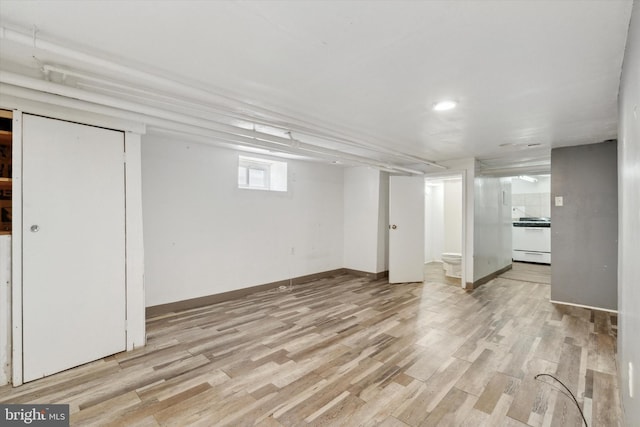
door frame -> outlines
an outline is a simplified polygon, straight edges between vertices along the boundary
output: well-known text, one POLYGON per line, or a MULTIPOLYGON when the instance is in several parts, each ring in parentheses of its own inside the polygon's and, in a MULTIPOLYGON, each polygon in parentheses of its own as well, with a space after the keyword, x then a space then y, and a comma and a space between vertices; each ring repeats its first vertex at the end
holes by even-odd
POLYGON ((427 179, 434 179, 445 178, 455 176, 460 176, 462 180, 462 202, 462 225, 461 234, 462 238, 461 245, 461 253, 462 257, 461 268, 461 288, 466 290, 467 284, 466 286, 468 258, 467 243, 467 220, 468 216, 467 207, 467 171, 464 169, 452 169, 447 171, 424 175, 425 183, 427 179))
MULTIPOLYGON (((141 133, 133 132, 124 121, 121 129, 113 129, 124 133, 124 144, 123 161, 125 165, 125 245, 126 332, 126 351, 143 346, 146 342, 145 319, 143 234, 142 223, 141 133)), ((22 123, 23 111, 13 109, 12 166, 13 173, 12 190, 12 227, 11 322, 11 382, 13 386, 23 385, 23 358, 22 281, 23 263, 22 240, 23 234, 22 211, 22 123)), ((83 121, 85 125, 109 128, 114 128, 112 119, 95 116, 83 121)), ((73 121, 73 114, 68 113, 59 115, 47 113, 41 115, 48 118, 66 121, 73 121)))

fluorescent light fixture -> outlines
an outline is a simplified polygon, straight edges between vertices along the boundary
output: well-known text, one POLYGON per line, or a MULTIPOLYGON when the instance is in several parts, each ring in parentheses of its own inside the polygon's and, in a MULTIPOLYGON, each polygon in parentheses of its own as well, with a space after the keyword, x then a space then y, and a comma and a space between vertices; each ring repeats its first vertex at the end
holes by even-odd
POLYGON ((454 101, 450 100, 444 100, 434 104, 433 109, 436 111, 445 111, 450 110, 456 107, 457 105, 458 104, 454 101))
POLYGON ((524 175, 518 176, 519 179, 529 182, 534 183, 538 181, 536 178, 530 176, 524 175))

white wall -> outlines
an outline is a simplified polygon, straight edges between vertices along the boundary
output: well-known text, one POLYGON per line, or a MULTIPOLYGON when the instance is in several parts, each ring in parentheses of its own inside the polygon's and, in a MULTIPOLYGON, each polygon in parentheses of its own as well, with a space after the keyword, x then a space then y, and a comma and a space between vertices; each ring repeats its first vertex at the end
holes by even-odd
POLYGON ((474 259, 473 282, 481 279, 511 264, 512 260, 512 231, 511 208, 511 178, 484 177, 480 176, 475 178, 475 188, 474 192, 475 202, 474 247, 474 259))
POLYGON ((619 314, 618 351, 620 380, 619 384, 624 408, 626 425, 640 425, 640 341, 639 337, 640 325, 640 246, 640 180, 640 2, 634 1, 624 60, 619 100, 619 108, 620 116, 618 138, 618 288, 618 310, 619 314), (629 394, 629 363, 633 363, 635 375, 632 379, 635 394, 632 399, 629 394))
POLYGON ((426 179, 425 186, 425 262, 440 261, 442 253, 446 252, 453 253, 462 253, 462 179, 438 179, 426 179))
POLYGON ((10 362, 11 348, 11 272, 11 235, 0 235, 0 386, 7 384, 11 376, 11 366, 10 362))
POLYGON ((344 170, 344 267, 365 272, 376 272, 378 259, 379 200, 380 190, 380 171, 366 167, 349 167, 344 170))
POLYGON ((444 180, 444 248, 443 252, 452 253, 461 253, 462 223, 462 180, 444 180))
POLYGON ((537 179, 537 181, 532 183, 518 178, 513 176, 512 183, 512 194, 524 194, 545 193, 549 193, 550 191, 551 180, 550 175, 532 175, 532 177, 537 179))
POLYGON ((444 186, 440 180, 427 180, 425 186, 425 263, 441 260, 441 255, 444 251, 444 186))
POLYGON ((389 174, 385 172, 380 172, 380 177, 379 206, 378 210, 379 214, 378 229, 378 251, 377 268, 374 272, 378 273, 388 271, 389 238, 389 174))
POLYGON ((141 134, 125 131, 125 139, 126 161, 125 167, 126 179, 126 249, 127 313, 127 351, 142 346, 146 344, 145 288, 144 282, 145 272, 144 245, 142 199, 141 144, 141 134))
POLYGON ((373 273, 385 271, 386 260, 381 259, 386 253, 386 233, 385 224, 387 223, 388 209, 388 176, 382 174, 379 170, 367 167, 349 167, 344 170, 344 267, 350 269, 373 273), (382 179, 387 181, 384 185, 382 179))
POLYGON ((551 178, 547 175, 532 176, 538 180, 532 183, 515 177, 512 178, 512 204, 514 208, 512 218, 526 217, 549 217, 551 212, 550 201, 551 178))
POLYGON ((343 267, 343 168, 309 162, 289 161, 289 188, 286 193, 237 189, 238 152, 201 144, 155 136, 145 135, 142 142, 143 215, 144 223, 146 305, 150 306, 229 291, 343 267))

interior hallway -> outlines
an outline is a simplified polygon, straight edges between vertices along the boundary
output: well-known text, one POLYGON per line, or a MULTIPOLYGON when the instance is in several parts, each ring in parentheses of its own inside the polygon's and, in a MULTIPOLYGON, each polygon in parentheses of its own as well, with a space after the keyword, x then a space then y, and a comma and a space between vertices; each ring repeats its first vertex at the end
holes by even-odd
POLYGON ((553 373, 575 392, 590 425, 618 426, 619 410, 615 356, 616 317, 607 313, 549 304, 549 267, 516 263, 513 270, 471 292, 435 281, 398 285, 345 275, 294 286, 291 291, 269 291, 210 306, 148 318, 148 346, 129 353, 123 353, 16 388, 0 387, 0 402, 71 403, 72 425, 251 425, 274 426, 327 425, 369 425, 402 426, 436 425, 581 426, 580 415, 571 399, 550 378, 533 379, 535 373, 553 373))

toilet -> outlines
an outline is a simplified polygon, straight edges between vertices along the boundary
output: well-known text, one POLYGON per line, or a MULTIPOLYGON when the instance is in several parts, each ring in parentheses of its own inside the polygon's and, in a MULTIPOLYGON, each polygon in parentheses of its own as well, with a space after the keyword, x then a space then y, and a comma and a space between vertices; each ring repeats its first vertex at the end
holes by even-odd
POLYGON ((461 267, 462 255, 459 253, 442 253, 441 257, 446 276, 460 278, 461 276, 461 267))

